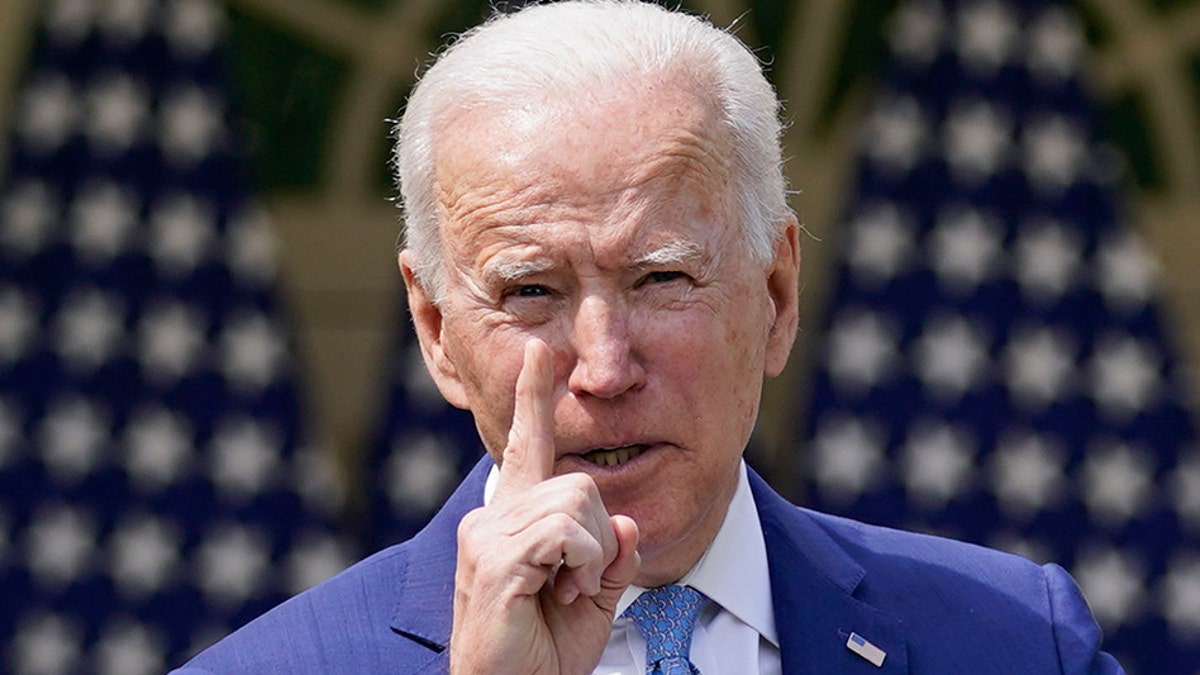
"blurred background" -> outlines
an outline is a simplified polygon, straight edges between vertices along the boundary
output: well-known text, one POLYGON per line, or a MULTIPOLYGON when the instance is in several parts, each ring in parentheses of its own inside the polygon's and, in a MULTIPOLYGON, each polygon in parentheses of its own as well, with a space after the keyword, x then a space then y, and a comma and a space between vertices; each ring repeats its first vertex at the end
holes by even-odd
MULTIPOLYGON (((418 530, 481 453, 469 416, 444 406, 413 348, 395 258, 397 215, 387 167, 391 124, 428 53, 493 10, 477 0, 3 0, 0 11, 0 673, 159 673, 287 596, 418 530)), ((695 0, 682 5, 736 31, 758 53, 785 103, 787 170, 806 232, 803 243, 802 331, 786 374, 768 384, 750 461, 775 487, 800 503, 878 523, 954 536, 1063 565, 1079 580, 1115 652, 1132 674, 1200 674, 1200 456, 1193 419, 1200 353, 1200 23, 1200 2, 1186 0, 695 0)))

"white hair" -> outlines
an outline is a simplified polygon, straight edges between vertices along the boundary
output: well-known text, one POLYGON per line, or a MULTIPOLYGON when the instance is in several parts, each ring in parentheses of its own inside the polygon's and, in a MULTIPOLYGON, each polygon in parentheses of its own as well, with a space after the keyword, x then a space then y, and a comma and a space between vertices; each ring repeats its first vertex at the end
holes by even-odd
POLYGON ((393 163, 401 194, 405 246, 413 253, 415 277, 434 302, 441 302, 445 289, 434 152, 438 133, 444 131, 452 112, 481 106, 502 109, 550 97, 570 97, 573 92, 616 86, 641 76, 686 73, 697 90, 711 96, 733 141, 733 195, 740 214, 745 241, 753 259, 767 265, 789 215, 780 146, 779 102, 753 54, 733 36, 696 17, 646 3, 628 0, 574 0, 528 7, 512 14, 498 15, 462 35, 438 57, 413 90, 402 118, 396 125, 393 163))

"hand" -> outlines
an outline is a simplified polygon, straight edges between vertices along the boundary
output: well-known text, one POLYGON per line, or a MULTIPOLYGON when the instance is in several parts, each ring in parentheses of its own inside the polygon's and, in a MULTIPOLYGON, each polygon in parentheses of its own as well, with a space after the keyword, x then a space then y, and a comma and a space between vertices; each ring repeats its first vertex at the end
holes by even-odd
POLYGON ((514 413, 496 490, 489 504, 468 514, 459 525, 453 629, 450 645, 451 673, 575 675, 592 672, 608 640, 617 601, 638 572, 637 525, 627 516, 609 516, 593 480, 582 472, 553 477, 554 458, 553 371, 548 347, 539 340, 530 340, 525 347, 523 366, 516 384, 514 413))

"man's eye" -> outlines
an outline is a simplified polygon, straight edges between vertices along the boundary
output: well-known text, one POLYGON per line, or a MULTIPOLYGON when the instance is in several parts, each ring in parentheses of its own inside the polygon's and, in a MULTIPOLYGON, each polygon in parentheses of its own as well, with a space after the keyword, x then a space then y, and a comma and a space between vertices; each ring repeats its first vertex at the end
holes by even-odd
POLYGON ((540 285, 523 285, 513 289, 509 294, 514 297, 523 297, 527 298, 538 297, 542 297, 550 295, 550 290, 544 286, 540 285))
POLYGON ((656 271, 648 274, 645 278, 645 283, 655 284, 668 282, 685 277, 685 273, 678 271, 656 271))

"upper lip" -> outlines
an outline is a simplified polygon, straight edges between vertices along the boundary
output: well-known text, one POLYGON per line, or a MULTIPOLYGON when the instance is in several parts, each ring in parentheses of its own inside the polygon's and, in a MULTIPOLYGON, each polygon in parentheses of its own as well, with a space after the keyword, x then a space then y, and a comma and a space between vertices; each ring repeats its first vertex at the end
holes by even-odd
POLYGON ((597 451, 609 451, 632 446, 649 447, 658 443, 658 441, 635 439, 636 440, 618 441, 613 441, 577 446, 560 453, 559 457, 564 457, 573 455, 580 456, 597 451))

